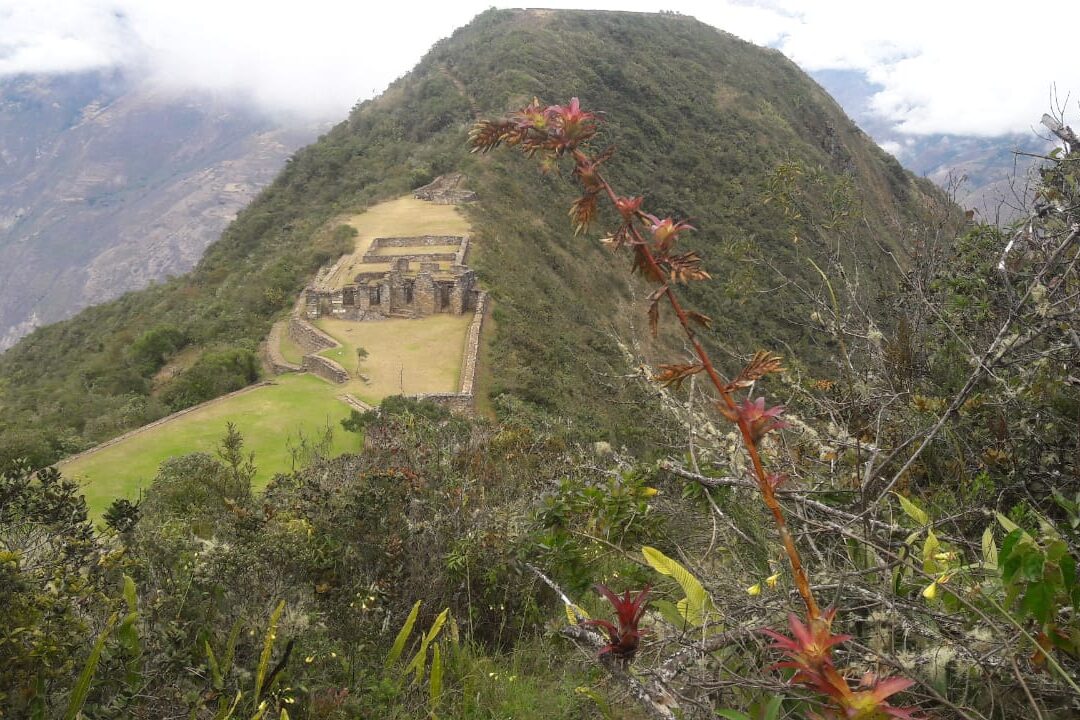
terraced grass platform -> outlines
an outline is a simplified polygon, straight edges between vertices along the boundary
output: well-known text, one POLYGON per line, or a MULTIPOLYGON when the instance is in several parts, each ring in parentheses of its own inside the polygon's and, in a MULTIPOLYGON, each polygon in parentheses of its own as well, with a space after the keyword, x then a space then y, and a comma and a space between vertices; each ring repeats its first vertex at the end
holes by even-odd
POLYGON ((338 399, 342 389, 312 375, 292 374, 278 377, 273 384, 210 403, 194 411, 145 430, 91 454, 59 464, 63 473, 82 482, 92 517, 99 517, 115 498, 122 497, 134 500, 142 489, 148 487, 163 460, 195 451, 214 452, 225 432, 227 422, 232 421, 244 436, 246 452, 254 452, 258 471, 255 480, 256 489, 261 489, 275 473, 291 471, 294 462, 291 451, 299 447, 301 436, 316 440, 329 427, 333 429, 332 453, 336 454, 360 448, 361 438, 340 428, 340 421, 349 415, 350 408, 338 399))
POLYGON ((338 388, 374 405, 389 395, 454 392, 458 390, 466 336, 472 314, 461 315, 436 315, 418 319, 394 319, 372 322, 360 322, 323 318, 313 322, 316 326, 342 343, 342 348, 332 348, 318 353, 346 367, 354 379, 338 388), (357 348, 363 348, 369 354, 364 360, 358 361, 357 348), (361 380, 358 375, 366 376, 367 382, 361 380))

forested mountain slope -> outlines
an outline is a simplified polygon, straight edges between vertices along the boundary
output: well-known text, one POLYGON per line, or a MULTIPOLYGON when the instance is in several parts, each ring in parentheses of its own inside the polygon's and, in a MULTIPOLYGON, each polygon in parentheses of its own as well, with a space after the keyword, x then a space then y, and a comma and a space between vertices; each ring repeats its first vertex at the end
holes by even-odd
POLYGON ((1 459, 23 455, 43 464, 189 404, 251 382, 257 345, 314 271, 346 249, 331 231, 335 217, 407 191, 446 171, 463 170, 480 199, 471 212, 476 234, 473 264, 494 301, 496 328, 488 359, 487 393, 517 397, 544 411, 580 421, 590 434, 633 446, 643 432, 640 387, 627 381, 627 348, 646 333, 641 289, 624 280, 624 259, 608 255, 593 238, 574 237, 565 214, 569 180, 553 175, 538 180, 529 163, 509 155, 470 156, 465 139, 476 114, 497 115, 537 97, 561 103, 573 96, 606 113, 605 139, 618 147, 608 174, 624 193, 647 192, 650 209, 689 218, 701 231, 690 237, 716 281, 694 289, 691 299, 716 321, 709 340, 736 354, 763 344, 789 348, 806 364, 825 362, 833 350, 820 342, 807 293, 822 293, 821 279, 810 258, 861 302, 872 303, 893 285, 897 265, 912 229, 927 224, 940 195, 926 182, 916 180, 858 130, 827 95, 781 54, 751 45, 689 18, 664 14, 492 10, 436 45, 414 70, 290 160, 283 172, 227 229, 190 274, 88 310, 73 319, 38 330, 0 357, 1 459))

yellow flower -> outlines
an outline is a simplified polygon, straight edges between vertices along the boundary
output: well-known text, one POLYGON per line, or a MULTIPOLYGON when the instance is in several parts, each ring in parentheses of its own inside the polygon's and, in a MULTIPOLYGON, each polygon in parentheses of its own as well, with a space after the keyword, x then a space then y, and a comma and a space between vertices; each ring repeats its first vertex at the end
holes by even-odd
POLYGON ((751 596, 757 596, 761 594, 762 590, 761 584, 758 583, 751 586, 746 589, 747 594, 751 596))
POLYGON ((766 585, 770 588, 776 588, 780 577, 780 573, 776 573, 765 579, 766 585))
POLYGON ((932 600, 936 598, 938 586, 938 581, 934 581, 925 588, 922 592, 922 597, 928 600, 932 600))

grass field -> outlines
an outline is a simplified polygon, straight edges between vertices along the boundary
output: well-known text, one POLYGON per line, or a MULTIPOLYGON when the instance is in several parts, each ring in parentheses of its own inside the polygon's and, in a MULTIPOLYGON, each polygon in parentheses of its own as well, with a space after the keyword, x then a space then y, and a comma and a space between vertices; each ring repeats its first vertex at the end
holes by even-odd
POLYGON ((326 350, 320 354, 337 362, 355 375, 359 372, 370 380, 366 383, 358 378, 343 386, 344 391, 374 405, 389 395, 458 391, 467 330, 472 318, 471 313, 463 315, 436 315, 418 319, 394 319, 371 322, 356 322, 324 318, 316 321, 316 325, 342 343, 343 347, 326 350), (358 365, 357 347, 365 349, 369 355, 358 365))
POLYGON ((337 454, 360 446, 360 436, 343 431, 339 421, 349 415, 349 407, 336 398, 343 390, 309 374, 287 374, 276 379, 273 386, 259 388, 195 411, 78 460, 59 465, 64 474, 82 482, 91 515, 97 518, 116 497, 137 498, 140 489, 148 487, 163 460, 194 451, 214 452, 225 432, 227 420, 234 422, 245 439, 245 451, 254 453, 257 472, 254 485, 260 490, 275 473, 292 470, 291 450, 298 447, 301 436, 311 439, 319 438, 328 424, 333 430, 332 453, 337 454))
POLYGON ((466 235, 470 232, 468 223, 455 206, 435 204, 407 196, 373 206, 363 213, 350 218, 344 221, 358 231, 354 254, 339 265, 334 275, 326 280, 326 284, 332 287, 339 288, 349 283, 358 272, 385 270, 387 265, 365 265, 360 261, 369 248, 372 239, 379 237, 395 237, 429 235, 466 235))

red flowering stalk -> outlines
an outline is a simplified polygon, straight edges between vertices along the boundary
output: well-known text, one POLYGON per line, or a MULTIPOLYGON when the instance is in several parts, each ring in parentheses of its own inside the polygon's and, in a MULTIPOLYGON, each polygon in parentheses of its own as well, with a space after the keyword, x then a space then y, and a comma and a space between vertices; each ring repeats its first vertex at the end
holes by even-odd
MULTIPOLYGON (((904 679, 873 681, 871 687, 852 690, 844 677, 833 667, 831 648, 848 638, 830 633, 833 612, 821 613, 775 492, 784 477, 766 472, 758 446, 766 434, 787 426, 780 418, 784 406, 765 407, 765 398, 736 400, 734 393, 751 386, 764 375, 782 370, 779 356, 760 350, 732 382, 725 382, 696 335, 695 325, 710 326, 711 318, 683 307, 671 284, 710 279, 701 266, 701 257, 695 252, 674 253, 681 232, 695 229, 686 222, 650 215, 642 209, 643 198, 618 195, 598 168, 614 152, 610 149, 592 157, 582 145, 595 135, 599 116, 582 110, 576 97, 568 105, 540 108, 538 101, 502 120, 477 122, 469 136, 473 152, 487 152, 502 143, 519 147, 528 157, 543 152, 545 163, 553 164, 566 154, 575 162, 574 176, 582 185, 583 194, 570 208, 576 231, 584 231, 595 216, 598 197, 606 196, 621 216, 621 225, 605 242, 614 249, 629 246, 634 254, 633 269, 658 287, 649 295, 649 324, 655 335, 661 302, 666 299, 698 358, 695 364, 665 365, 653 380, 672 385, 693 374, 705 373, 718 395, 717 409, 739 428, 763 501, 772 516, 791 567, 794 583, 806 608, 806 624, 792 616, 793 639, 768 631, 777 642, 773 647, 787 654, 791 661, 780 665, 796 668, 795 681, 821 693, 828 699, 827 717, 870 719, 892 717, 911 717, 912 711, 890 707, 886 698, 912 684, 904 679)), ((621 600, 603 586, 597 587, 619 611, 619 628, 606 621, 591 621, 607 630, 612 642, 603 651, 630 658, 637 646, 642 593, 632 604, 627 592, 621 600)))
POLYGON ((732 411, 724 406, 719 406, 719 411, 730 420, 737 423, 741 420, 749 426, 752 438, 757 443, 769 432, 790 426, 785 421, 775 419, 786 410, 785 406, 776 406, 766 409, 764 397, 760 397, 753 401, 746 399, 732 411))
POLYGON ((606 631, 609 641, 600 651, 601 655, 610 653, 625 663, 632 661, 636 653, 641 636, 645 632, 638 627, 645 610, 645 601, 651 589, 648 585, 632 599, 628 590, 620 597, 614 594, 609 588, 602 584, 597 584, 594 588, 611 603, 616 614, 618 625, 605 620, 588 620, 583 624, 601 627, 606 631))

